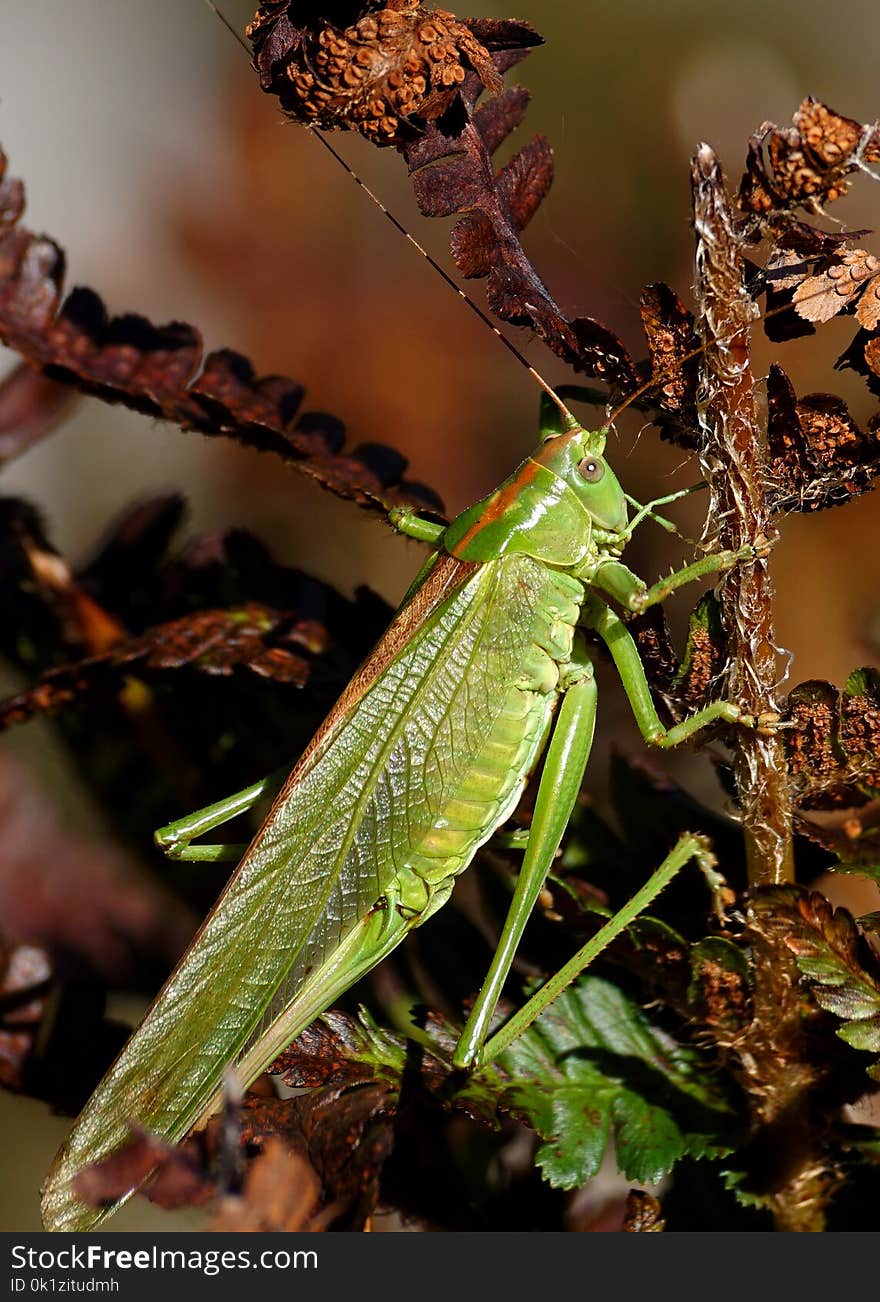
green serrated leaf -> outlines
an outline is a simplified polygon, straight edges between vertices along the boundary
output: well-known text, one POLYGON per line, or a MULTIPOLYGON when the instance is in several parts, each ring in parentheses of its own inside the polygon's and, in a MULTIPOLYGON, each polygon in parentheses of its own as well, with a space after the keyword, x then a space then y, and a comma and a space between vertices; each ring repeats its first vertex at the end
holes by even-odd
POLYGON ((654 1183, 660 1180, 685 1153, 700 1154, 689 1146, 687 1139, 670 1113, 660 1107, 653 1107, 640 1097, 631 1095, 627 1092, 617 1098, 612 1106, 618 1164, 626 1178, 641 1183, 654 1183))
MULTIPOLYGON (((863 988, 843 986, 836 980, 828 985, 818 986, 814 989, 814 996, 822 1008, 849 1022, 861 1021, 867 1018, 872 1018, 880 1009, 880 994, 876 992, 866 992, 863 988)), ((840 1030, 841 1038, 848 1039, 843 1033, 844 1028, 840 1030)))
POLYGON ((681 1045, 649 1021, 644 1012, 608 980, 586 975, 562 995, 501 1057, 499 1064, 505 1075, 502 1107, 529 1122, 545 1141, 536 1156, 546 1178, 557 1187, 572 1188, 584 1183, 599 1170, 613 1125, 619 1167, 629 1179, 647 1183, 661 1178, 684 1153, 700 1156, 724 1152, 733 1114, 698 1053, 681 1045))
POLYGON ((749 1178, 744 1171, 729 1168, 722 1171, 722 1178, 724 1185, 734 1196, 741 1207, 752 1210, 765 1210, 767 1203, 767 1196, 750 1188, 747 1182, 749 1178))
POLYGON ((877 698, 880 694, 880 674, 874 667, 861 667, 851 672, 845 683, 844 690, 848 696, 865 696, 877 698))
POLYGON ((852 1047, 861 1050, 871 1052, 880 1052, 880 1012, 869 1020, 850 1022, 841 1028, 838 1033, 842 1039, 852 1047))
POLYGON ((585 1184, 600 1168, 609 1139, 611 1126, 611 1109, 607 1106, 583 1108, 582 1087, 578 1085, 554 1092, 548 1112, 534 1122, 537 1133, 552 1135, 551 1139, 537 1149, 536 1160, 548 1182, 555 1187, 570 1188, 585 1184))
POLYGON ((830 988, 846 986, 847 982, 847 972, 836 957, 829 955, 806 955, 799 956, 798 965, 801 972, 812 980, 821 983, 823 987, 830 988))

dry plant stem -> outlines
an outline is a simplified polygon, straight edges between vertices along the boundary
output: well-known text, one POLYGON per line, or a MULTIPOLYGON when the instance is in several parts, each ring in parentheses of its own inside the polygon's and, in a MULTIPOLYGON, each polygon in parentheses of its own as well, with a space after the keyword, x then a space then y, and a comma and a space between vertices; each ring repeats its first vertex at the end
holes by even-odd
MULTIPOLYGON (((772 527, 765 498, 765 444, 755 402, 750 364, 750 329, 758 311, 745 290, 742 248, 728 203, 720 164, 711 149, 702 145, 691 168, 696 239, 697 292, 707 351, 701 399, 702 463, 712 496, 709 516, 717 531, 717 546, 736 549, 770 533, 772 527)), ((828 1188, 827 1173, 815 1148, 810 1093, 814 1080, 805 1056, 797 970, 781 936, 749 930, 754 965, 753 1020, 736 1048, 740 1075, 749 1098, 756 1151, 760 1156, 762 1193, 780 1231, 820 1231, 828 1188)), ((791 797, 781 739, 740 730, 734 739, 736 776, 747 855, 749 882, 754 887, 793 881, 791 797)), ((756 716, 776 709, 777 656, 774 647, 771 586, 764 561, 734 569, 724 580, 720 592, 730 650, 729 689, 731 697, 756 716)))
MULTIPOLYGON (((706 348, 706 361, 701 397, 702 465, 711 493, 709 519, 713 521, 718 547, 735 550, 773 532, 764 489, 767 478, 763 436, 756 408, 750 364, 750 329, 758 311, 745 289, 743 254, 725 192, 721 168, 711 148, 702 145, 691 166, 696 237, 697 292, 706 348)), ((779 884, 793 880, 792 812, 782 739, 741 731, 736 737, 735 766, 751 885, 779 884)), ((721 601, 731 653, 728 686, 730 697, 755 716, 774 711, 778 667, 773 635, 772 592, 765 560, 734 569, 721 583, 721 601)))
POLYGON ((789 1232, 821 1232, 825 1227, 825 1210, 836 1188, 838 1175, 828 1161, 824 1143, 825 1119, 815 1101, 826 1074, 812 1056, 804 1023, 803 995, 797 967, 784 940, 785 919, 759 918, 749 909, 747 935, 753 963, 753 1019, 738 1046, 739 1074, 749 1099, 754 1139, 754 1159, 762 1172, 764 1199, 778 1230, 789 1232))

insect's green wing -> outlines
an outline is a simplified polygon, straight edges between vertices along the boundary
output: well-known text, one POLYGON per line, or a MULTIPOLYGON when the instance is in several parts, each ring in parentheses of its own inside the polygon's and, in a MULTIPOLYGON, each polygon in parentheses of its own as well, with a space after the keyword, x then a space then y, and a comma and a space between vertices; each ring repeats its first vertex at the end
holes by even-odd
POLYGON ((474 567, 443 556, 352 684, 294 772, 227 888, 141 1025, 95 1092, 46 1180, 43 1207, 47 1229, 83 1230, 95 1225, 108 1213, 90 1209, 74 1197, 69 1180, 82 1166, 104 1157, 127 1139, 131 1123, 172 1142, 177 1141, 216 1103, 226 1067, 237 1063, 247 1085, 296 1034, 446 897, 452 880, 514 804, 549 723, 552 692, 524 727, 532 732, 511 750, 481 793, 478 827, 463 836, 461 851, 439 861, 433 881, 420 856, 454 804, 525 669, 535 658, 535 636, 554 614, 545 612, 549 571, 522 556, 474 567))

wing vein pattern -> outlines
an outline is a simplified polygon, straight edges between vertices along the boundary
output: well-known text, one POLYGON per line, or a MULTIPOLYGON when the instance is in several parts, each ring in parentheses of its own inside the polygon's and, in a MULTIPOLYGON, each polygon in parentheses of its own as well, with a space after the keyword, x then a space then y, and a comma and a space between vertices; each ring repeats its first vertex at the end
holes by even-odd
POLYGON ((555 666, 545 649, 560 611, 567 626, 572 613, 572 593, 553 572, 523 556, 509 556, 490 564, 472 567, 442 556, 436 598, 403 638, 394 632, 402 613, 361 673, 362 687, 324 726, 279 796, 267 820, 193 944, 95 1094, 84 1123, 74 1131, 53 1183, 77 1170, 85 1151, 92 1162, 124 1141, 132 1122, 173 1142, 185 1135, 219 1086, 225 1066, 240 1060, 306 979, 388 892, 428 896, 431 888, 455 875, 513 807, 546 733, 555 699, 554 682, 532 689, 536 657, 555 666))

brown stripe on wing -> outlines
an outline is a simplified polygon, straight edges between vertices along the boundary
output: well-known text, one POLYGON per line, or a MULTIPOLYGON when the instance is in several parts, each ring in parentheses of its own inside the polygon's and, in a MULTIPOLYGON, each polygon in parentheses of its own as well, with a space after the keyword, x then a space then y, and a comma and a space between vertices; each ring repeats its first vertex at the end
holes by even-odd
POLYGON ((436 607, 467 581, 474 571, 482 567, 477 563, 459 561, 445 553, 440 553, 434 566, 406 604, 398 611, 388 629, 372 653, 351 680, 293 768, 283 787, 274 800, 260 829, 213 907, 206 916, 182 958, 157 997, 157 1004, 186 962, 190 952, 199 942, 212 919, 223 906, 226 896, 234 890, 255 845, 262 835, 262 828, 267 824, 298 782, 317 749, 335 727, 357 704, 373 683, 436 607))
POLYGON ((495 493, 480 516, 456 544, 455 551, 460 552, 485 528, 499 521, 510 507, 515 506, 522 490, 532 482, 541 468, 537 462, 530 458, 525 461, 514 478, 495 493))

